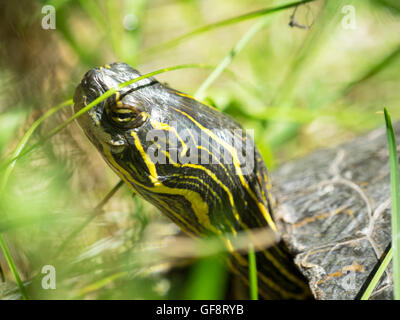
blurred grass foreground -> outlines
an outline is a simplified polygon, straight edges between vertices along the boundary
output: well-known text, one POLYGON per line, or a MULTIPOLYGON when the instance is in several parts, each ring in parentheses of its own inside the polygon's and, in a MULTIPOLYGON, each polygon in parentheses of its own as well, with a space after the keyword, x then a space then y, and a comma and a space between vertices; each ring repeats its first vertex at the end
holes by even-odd
MULTIPOLYGON (((72 97, 75 88, 88 69, 115 61, 124 61, 144 73, 175 65, 194 63, 215 66, 207 69, 185 69, 158 75, 158 79, 179 90, 197 96, 230 115, 245 127, 255 129, 255 140, 268 167, 272 169, 287 161, 301 157, 316 149, 334 146, 383 124, 381 115, 375 113, 387 105, 394 121, 400 119, 400 4, 397 0, 343 1, 311 1, 297 6, 283 7, 294 2, 279 0, 166 0, 36 1, 1 1, 0 8, 0 153, 3 165, 7 161, 33 123, 54 106, 72 97)), ((160 215, 155 208, 136 197, 125 187, 112 191, 119 180, 110 170, 76 124, 72 124, 8 167, 0 167, 0 230, 2 239, 0 293, 0 299, 63 299, 215 299, 228 297, 228 274, 218 255, 199 258, 192 254, 160 254, 182 245, 183 237, 176 226, 160 215), (45 277, 53 268, 57 278, 55 291, 45 277), (25 289, 21 291, 16 284, 15 273, 19 275, 25 289)), ((37 142, 73 114, 69 106, 48 117, 33 133, 26 145, 37 142)))

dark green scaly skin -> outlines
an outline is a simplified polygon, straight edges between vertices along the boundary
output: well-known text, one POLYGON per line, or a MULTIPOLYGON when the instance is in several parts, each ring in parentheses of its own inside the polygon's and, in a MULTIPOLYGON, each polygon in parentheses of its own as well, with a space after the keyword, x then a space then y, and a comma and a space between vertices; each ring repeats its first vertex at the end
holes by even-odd
MULTIPOLYGON (((248 174, 241 173, 242 168, 235 160, 238 154, 245 152, 245 142, 252 144, 252 140, 237 134, 242 128, 233 119, 218 111, 197 101, 193 98, 163 85, 153 78, 147 78, 122 89, 118 94, 97 105, 79 119, 79 124, 113 170, 139 195, 154 205, 164 214, 191 236, 220 235, 265 227, 274 227, 273 221, 268 220, 272 211, 270 202, 268 174, 258 150, 254 147, 254 169, 248 174), (183 163, 179 159, 173 159, 166 164, 152 163, 146 155, 149 148, 154 147, 154 141, 145 138, 155 128, 166 134, 166 142, 167 150, 177 150, 181 152, 185 145, 200 151, 197 156, 197 164, 183 163), (116 114, 120 117, 133 117, 135 127, 129 128, 129 122, 122 126, 115 119, 116 114), (205 165, 200 159, 202 150, 209 155, 210 163, 205 165), (223 151, 233 159, 232 163, 225 163, 221 157, 223 151), (117 105, 121 107, 128 106, 133 108, 122 114, 116 109, 117 105), (233 139, 243 140, 242 146, 225 147, 232 144, 233 139), (209 140, 211 145, 205 144, 205 140, 195 139, 203 134, 209 140), (182 129, 188 129, 185 138, 182 129), (215 129, 227 129, 223 131, 212 131, 215 129), (171 136, 177 141, 172 141, 171 136)), ((304 279, 295 266, 283 243, 256 254, 260 294, 265 298, 278 299, 301 299, 309 296, 309 289, 304 279)), ((75 110, 79 110, 109 89, 122 83, 140 76, 139 72, 124 63, 115 63, 104 67, 93 69, 86 73, 74 96, 75 110)), ((230 267, 246 281, 248 273, 247 257, 233 252, 230 267)))

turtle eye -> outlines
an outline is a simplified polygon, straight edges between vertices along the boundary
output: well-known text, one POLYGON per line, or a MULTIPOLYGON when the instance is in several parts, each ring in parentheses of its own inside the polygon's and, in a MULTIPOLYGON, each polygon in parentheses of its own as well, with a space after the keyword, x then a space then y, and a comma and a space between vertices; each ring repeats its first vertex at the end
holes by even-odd
POLYGON ((120 101, 115 103, 109 108, 106 108, 107 114, 108 116, 114 124, 121 128, 130 129, 138 127, 145 122, 149 114, 131 105, 124 104, 120 101))

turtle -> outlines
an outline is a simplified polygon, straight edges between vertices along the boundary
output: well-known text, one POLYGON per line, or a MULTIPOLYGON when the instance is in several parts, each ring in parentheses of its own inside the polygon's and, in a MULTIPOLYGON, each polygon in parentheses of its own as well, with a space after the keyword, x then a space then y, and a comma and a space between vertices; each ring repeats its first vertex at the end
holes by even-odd
MULTIPOLYGON (((127 64, 117 62, 89 70, 75 90, 74 107, 76 113, 106 92, 117 88, 114 93, 78 118, 79 125, 113 171, 138 195, 155 206, 162 213, 176 224, 190 237, 215 236, 223 240, 229 255, 227 262, 234 273, 246 283, 248 279, 248 254, 236 251, 230 240, 238 234, 249 234, 250 239, 253 229, 280 230, 283 240, 269 248, 259 248, 256 254, 259 295, 267 299, 306 299, 312 297, 312 292, 316 298, 339 298, 338 294, 329 297, 320 293, 321 286, 331 287, 331 278, 344 278, 326 269, 326 279, 315 280, 319 264, 313 269, 308 257, 312 254, 306 249, 318 245, 318 251, 322 244, 337 246, 338 237, 322 233, 323 240, 317 237, 319 225, 312 221, 330 221, 330 206, 337 205, 336 211, 346 214, 333 214, 334 218, 341 219, 341 226, 350 218, 367 217, 357 207, 356 198, 343 199, 344 187, 365 198, 363 191, 353 182, 342 177, 338 168, 341 158, 337 157, 328 170, 320 172, 317 165, 297 169, 297 174, 311 174, 321 178, 320 184, 315 178, 307 185, 307 176, 302 176, 296 185, 296 174, 285 174, 291 170, 289 165, 276 172, 276 193, 279 205, 277 210, 271 191, 271 179, 260 154, 252 139, 234 119, 210 106, 186 94, 161 83, 152 77, 131 81, 142 76, 139 72, 127 64), (333 186, 323 179, 330 171, 342 186, 337 196, 329 195, 327 213, 317 213, 325 203, 322 191, 333 186), (301 195, 307 190, 306 186, 316 190, 313 198, 301 195)), ((360 245, 353 248, 345 247, 355 260, 338 271, 355 277, 351 285, 357 286, 360 282, 358 273, 366 274, 369 266, 375 264, 371 257, 367 257, 368 262, 355 259, 358 255, 364 256, 366 249, 360 245)), ((362 226, 355 223, 354 233, 363 233, 362 226)), ((347 240, 352 238, 345 229, 341 234, 347 240)), ((335 269, 335 261, 330 260, 328 265, 335 269)), ((352 297, 348 291, 340 297, 352 297)), ((336 227, 326 229, 338 232, 336 227)), ((383 249, 374 252, 377 257, 383 249)), ((325 160, 331 159, 333 150, 325 160)))
MULTIPOLYGON (((115 93, 86 112, 78 120, 79 125, 110 167, 135 193, 153 205, 190 237, 215 237, 222 240, 229 255, 227 263, 232 271, 245 282, 248 282, 249 266, 247 253, 236 250, 233 240, 245 233, 250 239, 255 237, 254 231, 259 229, 277 231, 271 215, 273 202, 270 193, 270 183, 266 167, 250 135, 232 118, 184 93, 171 88, 151 77, 131 83, 142 75, 126 63, 113 63, 89 70, 84 76, 74 93, 74 110, 78 112, 98 99, 100 95, 113 88, 117 88, 115 93), (130 85, 121 87, 128 80, 130 85)), ((269 248, 256 248, 258 291, 262 297, 270 299, 302 299, 312 296, 307 282, 296 266, 284 243, 280 242, 269 248)))

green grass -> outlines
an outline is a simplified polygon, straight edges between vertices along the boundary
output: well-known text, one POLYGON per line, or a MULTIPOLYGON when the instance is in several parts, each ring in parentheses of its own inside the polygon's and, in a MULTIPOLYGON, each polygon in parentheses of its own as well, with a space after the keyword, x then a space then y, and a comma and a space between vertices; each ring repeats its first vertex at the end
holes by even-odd
POLYGON ((224 58, 213 71, 204 81, 197 90, 194 95, 196 98, 201 100, 205 98, 205 93, 208 88, 212 85, 227 67, 233 60, 236 55, 240 54, 240 53, 251 39, 264 27, 265 27, 268 21, 270 21, 265 18, 259 21, 251 28, 249 30, 237 43, 231 51, 224 58))
POLYGON ((224 259, 220 256, 210 256, 197 261, 191 269, 191 272, 189 276, 184 298, 190 300, 202 300, 206 299, 211 300, 219 300, 224 298, 228 279, 227 275, 228 275, 224 259))
POLYGON ((396 300, 400 300, 400 189, 399 156, 397 150, 397 146, 394 131, 389 113, 386 108, 384 110, 388 143, 389 155, 390 171, 391 191, 392 213, 392 238, 393 260, 393 271, 394 293, 394 297, 396 300))
MULTIPOLYGON (((39 126, 41 123, 49 118, 55 113, 63 108, 68 105, 71 105, 72 99, 62 103, 61 104, 50 109, 42 116, 35 121, 26 132, 21 140, 15 149, 12 153, 10 157, 13 160, 9 162, 4 172, 1 177, 0 183, 0 194, 4 194, 7 186, 8 180, 15 166, 17 158, 18 158, 28 142, 34 132, 39 126)), ((21 294, 22 298, 26 300, 28 297, 13 258, 8 247, 6 242, 0 233, 0 246, 6 258, 9 267, 12 272, 21 294)))
POLYGON ((54 256, 54 259, 58 258, 59 255, 64 251, 67 246, 89 223, 93 221, 94 218, 100 214, 103 207, 111 197, 113 197, 115 194, 121 187, 124 183, 121 179, 107 194, 104 198, 93 210, 88 216, 87 219, 74 229, 65 239, 59 247, 54 256))
POLYGON ((384 113, 388 143, 390 175, 391 193, 391 198, 392 208, 391 212, 392 220, 392 246, 379 267, 362 296, 360 300, 368 300, 391 261, 393 260, 393 269, 394 299, 399 301, 400 297, 400 237, 400 189, 399 164, 399 157, 397 151, 397 147, 395 135, 390 115, 387 109, 384 107, 384 113))
POLYGON ((28 296, 25 288, 18 271, 16 265, 5 240, 1 234, 0 236, 0 247, 4 255, 10 269, 14 277, 16 282, 19 289, 19 291, 23 300, 27 300, 28 296))
POLYGON ((384 258, 378 269, 371 280, 361 298, 361 300, 368 300, 378 283, 381 278, 386 270, 392 259, 392 248, 390 248, 390 249, 384 258))
POLYGON ((249 250, 248 256, 249 264, 249 278, 250 298, 252 300, 258 300, 258 293, 257 274, 256 257, 253 245, 250 245, 249 250))
POLYGON ((168 49, 178 45, 186 40, 207 32, 223 27, 242 22, 248 20, 257 18, 274 13, 296 7, 297 6, 311 2, 316 0, 304 0, 302 1, 297 1, 274 7, 267 8, 248 13, 231 18, 219 21, 202 27, 194 30, 178 37, 156 46, 145 50, 145 51, 139 54, 143 55, 147 55, 153 52, 157 52, 168 49))

